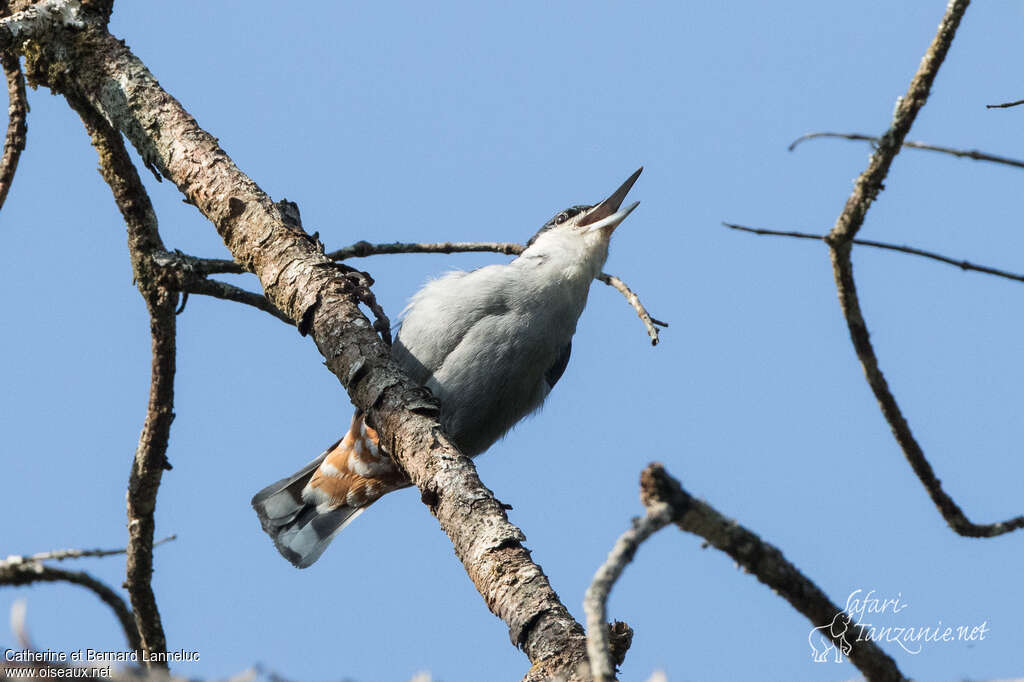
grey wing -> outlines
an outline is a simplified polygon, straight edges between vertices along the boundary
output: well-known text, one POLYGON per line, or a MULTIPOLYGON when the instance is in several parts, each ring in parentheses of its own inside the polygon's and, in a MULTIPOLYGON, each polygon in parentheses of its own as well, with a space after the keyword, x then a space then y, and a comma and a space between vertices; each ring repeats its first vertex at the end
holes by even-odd
POLYGON ((470 272, 454 271, 429 282, 414 295, 403 314, 403 319, 391 354, 415 380, 425 383, 438 371, 445 360, 458 346, 470 330, 481 318, 501 313, 505 304, 503 296, 495 296, 483 282, 498 275, 502 266, 489 266, 470 272))
POLYGON ((570 339, 560 351, 554 362, 545 373, 545 378, 548 385, 549 389, 553 389, 563 374, 567 366, 570 357, 572 344, 570 339))

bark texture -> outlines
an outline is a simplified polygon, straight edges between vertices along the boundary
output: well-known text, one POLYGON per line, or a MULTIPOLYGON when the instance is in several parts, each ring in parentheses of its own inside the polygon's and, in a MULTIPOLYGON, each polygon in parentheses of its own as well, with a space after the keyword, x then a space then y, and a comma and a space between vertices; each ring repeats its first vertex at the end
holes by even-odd
MULTIPOLYGON (((217 143, 159 83, 127 47, 94 21, 83 28, 30 34, 40 39, 31 44, 29 76, 96 110, 135 147, 149 169, 174 183, 190 203, 212 222, 237 263, 258 277, 271 303, 313 339, 329 367, 382 436, 384 444, 421 490, 425 501, 451 539, 456 552, 491 611, 507 623, 512 641, 524 649, 537 669, 574 677, 577 663, 585 660, 583 630, 560 602, 540 567, 531 561, 520 530, 508 522, 504 507, 478 479, 472 463, 455 449, 439 427, 436 402, 391 361, 388 348, 359 309, 358 290, 365 280, 327 257, 319 240, 303 231, 288 214, 237 167, 217 143)), ((150 465, 137 461, 132 486, 141 501, 133 520, 135 532, 153 538, 148 491, 160 477, 150 465)), ((159 296, 147 301, 154 315, 154 347, 168 340, 159 333, 174 311, 169 298, 159 296)), ((147 423, 139 446, 164 422, 147 423)), ((0 44, 17 44, 17 36, 0 34, 0 44)), ((154 367, 154 375, 173 373, 173 367, 154 367)), ((140 577, 148 574, 152 566, 139 565, 140 577)), ((154 380, 153 391, 164 390, 154 380)))

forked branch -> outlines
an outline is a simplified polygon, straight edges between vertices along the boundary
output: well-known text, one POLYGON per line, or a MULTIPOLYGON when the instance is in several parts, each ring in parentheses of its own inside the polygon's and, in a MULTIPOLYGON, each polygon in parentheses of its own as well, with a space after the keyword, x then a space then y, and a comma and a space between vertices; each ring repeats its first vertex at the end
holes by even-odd
POLYGON ((39 582, 66 582, 84 587, 92 592, 111 608, 119 622, 129 647, 136 652, 142 652, 142 646, 131 610, 120 596, 107 585, 83 571, 71 571, 50 567, 30 557, 12 556, 0 562, 0 585, 17 586, 27 585, 39 582))
POLYGON ((118 132, 84 99, 68 94, 68 102, 80 115, 99 156, 101 174, 110 188, 127 225, 129 251, 137 285, 149 312, 152 343, 151 380, 146 416, 129 476, 127 503, 129 537, 125 586, 129 591, 136 623, 148 665, 166 668, 166 641, 152 583, 156 499, 164 470, 171 468, 167 458, 167 451, 173 414, 176 352, 176 315, 178 292, 161 279, 162 270, 154 264, 153 255, 164 251, 152 205, 118 132))
MULTIPOLYGON (((1024 161, 982 152, 978 150, 967 150, 924 143, 916 141, 904 141, 901 147, 906 148, 937 152, 957 157, 1000 164, 1018 168, 1024 168, 1024 161)), ((792 151, 804 141, 823 138, 836 138, 857 141, 865 141, 878 146, 883 138, 856 133, 818 132, 806 134, 796 139, 789 145, 788 150, 792 151)))
MULTIPOLYGON (((978 272, 1017 281, 1024 282, 1024 275, 1017 274, 983 265, 977 265, 965 260, 951 258, 937 253, 920 249, 913 247, 857 238, 852 240, 853 244, 898 252, 921 257, 952 265, 966 271, 978 272)), ((722 222, 723 226, 735 230, 765 236, 776 236, 827 242, 827 235, 821 235, 796 231, 784 231, 750 227, 722 222)))
MULTIPOLYGON (((455 551, 490 609, 507 623, 512 642, 527 653, 538 675, 572 677, 585 657, 583 630, 559 600, 541 569, 532 561, 521 531, 508 522, 504 507, 480 481, 471 462, 454 448, 441 429, 435 403, 391 360, 389 350, 359 308, 359 279, 325 256, 321 242, 294 224, 288 213, 239 170, 213 138, 170 96, 123 42, 110 35, 104 27, 88 23, 76 32, 46 29, 62 18, 51 14, 22 15, 18 32, 0 20, 0 47, 19 49, 25 36, 38 40, 32 48, 47 56, 58 55, 67 68, 56 85, 71 101, 82 100, 129 138, 146 164, 176 185, 187 200, 212 222, 236 261, 259 278, 270 302, 315 341, 329 369, 336 375, 422 493, 423 498, 453 542, 455 551)), ((146 299, 152 313, 154 360, 150 409, 133 470, 133 528, 152 542, 151 514, 160 471, 166 462, 161 442, 170 423, 173 368, 174 293, 159 285, 146 299)), ((55 1, 73 21, 79 21, 74 0, 55 1)), ((163 642, 145 640, 144 647, 162 647, 163 642)), ((133 260, 133 265, 148 267, 146 259, 133 260)))
POLYGON ((864 370, 866 378, 895 437, 915 473, 922 482, 945 520, 956 533, 970 537, 992 537, 1024 527, 1024 516, 1018 516, 1002 522, 987 524, 977 524, 969 520, 960 508, 944 490, 911 430, 896 401, 879 366, 860 305, 855 283, 851 258, 851 248, 868 210, 882 188, 892 161, 898 153, 919 111, 925 104, 933 82, 954 38, 958 26, 970 0, 951 0, 936 34, 911 82, 906 95, 899 101, 891 126, 879 140, 866 168, 858 178, 844 208, 826 239, 829 245, 836 286, 853 345, 864 370))
POLYGON ((704 538, 708 544, 729 555, 745 570, 786 600, 816 628, 831 623, 840 615, 853 625, 857 634, 835 636, 831 631, 826 633, 837 647, 846 652, 851 662, 871 681, 897 682, 905 679, 893 660, 855 625, 850 616, 832 602, 818 586, 789 561, 780 550, 734 520, 725 517, 707 503, 691 496, 659 463, 653 463, 641 474, 641 498, 648 511, 669 507, 671 519, 680 529, 704 538))
MULTIPOLYGON (((524 245, 512 242, 486 242, 392 243, 373 244, 365 241, 360 241, 348 247, 329 252, 327 257, 340 261, 348 258, 390 254, 435 253, 443 253, 494 252, 509 255, 519 255, 526 249, 524 245)), ((618 277, 603 272, 597 277, 600 281, 614 288, 622 294, 637 313, 645 327, 653 345, 657 345, 659 338, 658 327, 669 327, 667 323, 652 317, 640 301, 638 296, 618 277)))
POLYGON ((641 475, 641 499, 648 512, 619 538, 605 562, 596 573, 583 602, 587 617, 588 657, 595 682, 605 682, 614 678, 614 663, 609 645, 606 604, 611 589, 642 543, 654 533, 670 523, 675 523, 680 529, 704 538, 707 543, 732 557, 743 569, 752 574, 809 619, 815 630, 839 619, 854 626, 856 635, 845 636, 845 631, 821 630, 870 681, 898 682, 905 679, 893 660, 861 631, 848 614, 831 602, 815 583, 801 573, 779 550, 736 522, 723 516, 707 503, 689 495, 660 463, 652 463, 641 475))

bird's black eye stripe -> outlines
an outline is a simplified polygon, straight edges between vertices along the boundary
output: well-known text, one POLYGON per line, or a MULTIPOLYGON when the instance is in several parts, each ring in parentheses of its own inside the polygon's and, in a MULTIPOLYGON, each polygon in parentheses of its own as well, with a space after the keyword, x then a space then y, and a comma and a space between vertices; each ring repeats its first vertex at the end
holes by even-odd
POLYGON ((557 214, 544 225, 547 227, 562 224, 590 208, 592 206, 584 205, 577 205, 566 209, 557 214))
POLYGON ((541 234, 551 229, 557 225, 565 224, 568 220, 593 207, 586 205, 577 205, 564 210, 557 214, 546 223, 527 243, 527 247, 531 246, 541 234))

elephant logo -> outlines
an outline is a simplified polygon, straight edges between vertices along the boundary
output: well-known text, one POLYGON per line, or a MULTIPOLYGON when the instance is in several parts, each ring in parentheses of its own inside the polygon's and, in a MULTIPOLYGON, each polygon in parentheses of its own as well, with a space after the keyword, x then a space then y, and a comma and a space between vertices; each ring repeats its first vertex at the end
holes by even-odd
POLYGON ((834 650, 834 660, 838 663, 843 662, 843 655, 848 656, 853 649, 846 637, 851 621, 850 616, 843 611, 839 611, 829 624, 814 628, 810 633, 808 639, 812 652, 813 662, 825 662, 830 651, 834 650))

